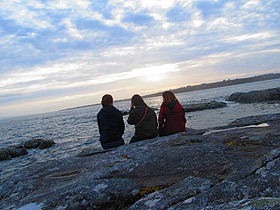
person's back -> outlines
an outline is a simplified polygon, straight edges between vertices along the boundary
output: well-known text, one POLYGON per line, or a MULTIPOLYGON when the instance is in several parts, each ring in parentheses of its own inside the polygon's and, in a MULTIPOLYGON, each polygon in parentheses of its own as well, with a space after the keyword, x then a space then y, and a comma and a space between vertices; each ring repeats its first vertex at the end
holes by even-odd
POLYGON ((186 130, 185 125, 186 121, 184 108, 183 108, 176 97, 173 92, 169 91, 166 91, 162 94, 163 98, 163 102, 160 109, 159 118, 159 134, 160 136, 164 136, 174 134, 180 132, 185 132, 186 130))
POLYGON ((160 132, 160 136, 164 136, 186 131, 185 126, 186 121, 185 117, 185 113, 183 108, 180 103, 176 102, 175 103, 173 107, 169 107, 164 105, 161 106, 161 109, 159 115, 160 132))
POLYGON ((104 95, 102 99, 102 103, 103 107, 99 112, 97 115, 97 120, 99 129, 100 137, 100 141, 103 149, 107 149, 120 146, 124 144, 124 140, 123 140, 122 136, 124 132, 124 123, 123 119, 122 114, 118 109, 113 106, 113 100, 111 96, 109 95, 104 95))
MULTIPOLYGON (((143 106, 136 106, 130 113, 128 120, 127 120, 129 124, 134 125, 140 124, 135 128, 135 136, 137 140, 138 141, 146 139, 154 138, 158 135, 157 124, 157 118, 155 113, 153 109, 149 107, 143 106), (143 118, 144 114, 146 116, 143 118), (140 120, 142 122, 139 124, 140 120)), ((135 139, 134 137, 134 140, 130 142, 133 143, 135 139)))
POLYGON ((132 97, 131 102, 132 107, 131 108, 127 122, 130 124, 135 126, 135 133, 130 142, 131 143, 142 140, 149 139, 157 137, 158 133, 157 124, 157 118, 155 113, 154 110, 146 105, 142 97, 137 94, 132 97))

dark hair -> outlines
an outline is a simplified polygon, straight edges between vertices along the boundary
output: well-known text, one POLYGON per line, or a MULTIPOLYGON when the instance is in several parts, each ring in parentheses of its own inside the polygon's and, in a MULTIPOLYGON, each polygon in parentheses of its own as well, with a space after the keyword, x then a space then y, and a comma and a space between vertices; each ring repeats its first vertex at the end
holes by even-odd
POLYGON ((175 95, 172 91, 164 91, 162 94, 163 100, 163 104, 166 105, 170 103, 175 100, 175 101, 179 103, 179 102, 175 95))
POLYGON ((113 101, 113 97, 109 94, 107 94, 103 96, 102 99, 101 103, 103 107, 107 107, 111 105, 113 101))
POLYGON ((137 94, 135 94, 131 99, 132 104, 135 106, 146 106, 147 108, 147 104, 146 104, 141 96, 137 94))

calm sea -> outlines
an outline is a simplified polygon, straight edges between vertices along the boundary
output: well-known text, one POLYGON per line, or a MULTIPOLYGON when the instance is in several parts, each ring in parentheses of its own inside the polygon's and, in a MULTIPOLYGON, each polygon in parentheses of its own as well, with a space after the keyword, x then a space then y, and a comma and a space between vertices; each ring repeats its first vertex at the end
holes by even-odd
MULTIPOLYGON (((4 119, 0 119, 0 149, 15 144, 24 144, 24 142, 32 138, 38 138, 54 140, 56 144, 48 149, 42 150, 36 149, 28 150, 29 154, 9 160, 0 162, 0 183, 3 178, 21 168, 39 162, 71 156, 78 154, 84 148, 100 148, 99 136, 96 118, 97 113, 101 109, 101 105, 41 114, 4 119)), ((223 108, 186 113, 187 120, 187 127, 196 129, 213 127, 225 125, 238 118, 255 115, 276 113, 280 113, 280 103, 274 103, 238 104, 240 103, 227 102, 228 106, 223 108)), ((193 103, 209 102, 214 100, 225 102, 227 97, 232 93, 237 92, 246 92, 254 90, 259 90, 271 88, 280 87, 280 79, 230 86, 177 94, 176 96, 182 105, 193 103)), ((158 108, 157 115, 162 101, 162 97, 152 97, 144 100, 148 105, 154 108, 158 108)), ((126 123, 128 115, 124 116, 126 126, 124 136, 125 141, 128 143, 134 132, 134 127, 126 123)), ((120 110, 129 110, 130 106, 130 101, 124 101, 113 104, 120 110)))

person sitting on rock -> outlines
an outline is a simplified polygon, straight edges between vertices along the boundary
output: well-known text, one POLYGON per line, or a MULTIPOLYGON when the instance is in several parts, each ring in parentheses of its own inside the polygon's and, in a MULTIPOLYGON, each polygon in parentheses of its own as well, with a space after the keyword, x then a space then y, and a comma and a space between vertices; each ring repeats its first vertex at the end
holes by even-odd
POLYGON ((162 93, 163 100, 162 105, 161 105, 158 119, 159 127, 159 136, 165 136, 173 134, 180 132, 185 132, 186 130, 185 126, 186 120, 185 115, 185 111, 184 109, 172 91, 166 91, 162 93))
POLYGON ((149 139, 157 137, 158 133, 157 124, 157 118, 155 113, 153 109, 147 106, 143 99, 140 95, 136 94, 131 99, 131 108, 127 122, 130 124, 135 126, 135 133, 130 142, 131 143, 147 139, 149 139))
POLYGON ((101 145, 103 149, 107 149, 117 147, 124 145, 124 141, 122 137, 123 136, 125 127, 122 114, 118 109, 113 106, 113 98, 111 95, 107 94, 102 97, 102 99, 101 103, 103 107, 99 112, 97 115, 97 121, 99 129, 101 145))

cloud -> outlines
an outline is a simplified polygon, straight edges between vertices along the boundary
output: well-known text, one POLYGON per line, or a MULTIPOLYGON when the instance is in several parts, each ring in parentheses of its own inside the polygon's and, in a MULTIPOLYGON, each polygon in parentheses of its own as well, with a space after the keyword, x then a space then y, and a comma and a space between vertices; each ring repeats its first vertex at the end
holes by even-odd
POLYGON ((119 93, 131 94, 131 91, 150 92, 164 88, 179 86, 188 83, 199 83, 199 79, 203 82, 211 73, 211 78, 229 75, 248 75, 254 72, 275 70, 279 66, 280 32, 279 12, 280 4, 277 0, 251 0, 247 1, 219 0, 212 1, 208 0, 185 1, 179 0, 154 0, 150 1, 134 0, 106 0, 102 1, 76 0, 53 0, 49 1, 41 0, 2 0, 0 4, 0 96, 3 102, 11 104, 28 100, 42 100, 42 96, 48 100, 55 101, 59 98, 71 101, 71 94, 76 97, 86 95, 95 90, 99 93, 108 88, 115 90, 122 86, 123 81, 126 85, 119 93))
POLYGON ((262 39, 267 39, 275 36, 276 35, 272 32, 273 33, 265 32, 261 32, 263 33, 250 34, 246 34, 233 37, 233 36, 231 37, 220 40, 220 41, 224 42, 235 43, 245 41, 258 41, 262 39))

